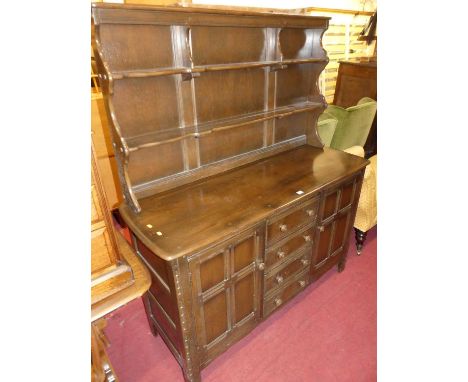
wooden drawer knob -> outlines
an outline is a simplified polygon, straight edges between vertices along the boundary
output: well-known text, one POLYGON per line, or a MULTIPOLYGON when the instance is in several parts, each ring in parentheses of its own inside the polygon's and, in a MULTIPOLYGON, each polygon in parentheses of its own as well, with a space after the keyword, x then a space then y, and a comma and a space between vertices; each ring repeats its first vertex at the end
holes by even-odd
POLYGON ((305 266, 309 265, 309 261, 305 259, 302 259, 301 261, 304 266, 305 266))
POLYGON ((303 280, 299 281, 299 283, 300 287, 304 287, 306 284, 307 283, 303 280))
POLYGON ((279 227, 279 228, 281 232, 286 232, 287 230, 288 229, 286 224, 281 224, 279 227))
POLYGON ((304 236, 303 237, 306 242, 311 242, 311 236, 310 235, 306 235, 304 236))
POLYGON ((277 275, 276 278, 277 283, 280 284, 284 281, 283 277, 281 275, 277 275))
POLYGON ((280 251, 277 252, 278 259, 279 258, 281 259, 285 257, 285 252, 280 250, 280 251))
POLYGON ((307 211, 306 209, 306 214, 310 217, 312 217, 314 214, 314 210, 310 209, 308 209, 307 211))
POLYGON ((263 263, 258 263, 258 269, 262 271, 265 269, 265 264, 263 263))
POLYGON ((282 303, 282 302, 281 298, 276 298, 274 301, 276 306, 280 306, 282 303))

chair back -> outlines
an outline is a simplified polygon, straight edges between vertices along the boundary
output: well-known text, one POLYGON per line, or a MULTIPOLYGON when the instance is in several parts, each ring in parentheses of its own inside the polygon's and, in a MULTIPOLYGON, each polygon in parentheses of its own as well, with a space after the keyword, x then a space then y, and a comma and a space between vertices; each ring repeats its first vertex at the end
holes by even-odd
POLYGON ((338 119, 338 123, 330 145, 333 148, 340 150, 344 150, 353 146, 364 146, 370 131, 377 109, 377 102, 367 97, 360 100, 356 106, 353 106, 346 109, 331 105, 331 109, 326 111, 331 113, 338 119), (340 110, 335 110, 339 108, 340 110))

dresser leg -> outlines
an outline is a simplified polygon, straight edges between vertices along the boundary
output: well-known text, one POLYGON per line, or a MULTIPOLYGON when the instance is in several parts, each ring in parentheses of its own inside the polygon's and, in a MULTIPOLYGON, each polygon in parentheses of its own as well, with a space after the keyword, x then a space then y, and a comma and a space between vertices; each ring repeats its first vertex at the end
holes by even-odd
POLYGON ((343 254, 343 255, 339 261, 337 265, 337 269, 340 274, 345 268, 346 262, 346 254, 343 254))
POLYGON ((362 252, 362 248, 367 235, 367 232, 364 232, 354 227, 355 233, 356 244, 357 252, 358 257, 362 252))
POLYGON ((153 321, 150 304, 149 301, 149 297, 147 293, 145 293, 142 298, 143 300, 145 310, 147 318, 148 323, 152 334, 156 337, 158 336, 158 332, 156 327, 153 321))
POLYGON ((197 372, 192 372, 190 376, 184 371, 186 370, 181 370, 183 371, 184 379, 185 382, 201 382, 201 374, 200 372, 196 373, 197 372))

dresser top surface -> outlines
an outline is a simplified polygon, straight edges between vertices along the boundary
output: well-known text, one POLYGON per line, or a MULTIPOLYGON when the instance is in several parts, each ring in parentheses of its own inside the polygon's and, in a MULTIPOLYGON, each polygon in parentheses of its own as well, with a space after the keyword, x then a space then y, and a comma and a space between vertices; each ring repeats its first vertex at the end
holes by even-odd
POLYGON ((136 215, 125 203, 120 206, 120 212, 125 221, 145 245, 165 261, 198 252, 222 238, 227 239, 265 219, 279 209, 308 198, 313 194, 333 183, 340 181, 366 166, 368 160, 329 148, 322 149, 305 145, 300 147, 236 169, 170 191, 141 199, 142 212, 136 215))

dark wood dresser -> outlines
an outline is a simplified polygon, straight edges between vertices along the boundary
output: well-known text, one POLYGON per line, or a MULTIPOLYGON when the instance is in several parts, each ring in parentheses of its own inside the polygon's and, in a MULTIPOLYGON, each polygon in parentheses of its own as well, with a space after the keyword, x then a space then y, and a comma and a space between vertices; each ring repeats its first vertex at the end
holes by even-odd
POLYGON ((187 381, 200 381, 200 370, 336 264, 339 271, 344 269, 350 231, 353 223, 364 171, 367 161, 340 151, 324 148, 316 129, 317 118, 327 106, 316 82, 328 61, 320 40, 328 25, 328 18, 256 12, 95 4, 92 9, 96 32, 95 51, 125 203, 119 207, 120 215, 131 230, 134 249, 151 272, 152 284, 144 298, 147 315, 153 334, 161 336, 181 366, 187 381))
MULTIPOLYGON (((333 104, 345 108, 356 105, 359 100, 364 97, 369 97, 377 101, 377 62, 362 59, 357 61, 340 61, 334 97, 333 104)), ((377 114, 373 122, 368 138, 364 147, 367 159, 377 153, 377 114)))

